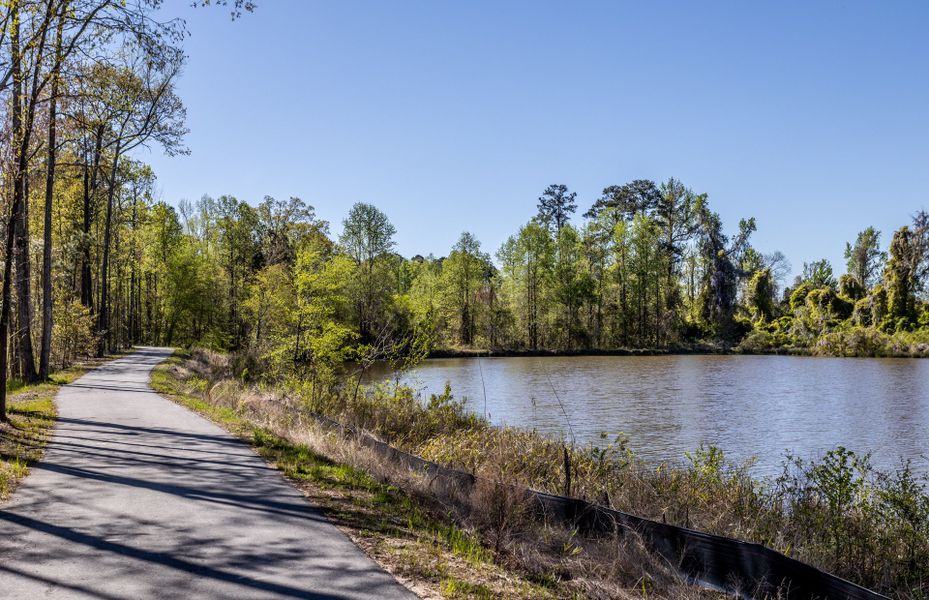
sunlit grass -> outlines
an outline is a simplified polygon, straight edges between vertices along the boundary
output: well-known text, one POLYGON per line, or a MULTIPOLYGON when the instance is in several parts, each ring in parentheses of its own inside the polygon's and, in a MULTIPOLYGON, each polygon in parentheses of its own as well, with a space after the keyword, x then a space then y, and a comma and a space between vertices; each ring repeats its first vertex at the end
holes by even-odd
POLYGON ((441 587, 442 594, 448 598, 488 599, 492 599, 496 597, 492 590, 481 584, 475 584, 451 578, 443 580, 441 587))
POLYGON ((291 442, 244 418, 239 411, 204 400, 205 385, 202 378, 192 377, 181 381, 176 375, 176 368, 184 364, 182 357, 174 356, 153 371, 151 381, 157 391, 202 414, 250 443, 260 455, 298 485, 314 503, 321 505, 331 519, 350 533, 357 543, 382 564, 397 575, 425 585, 445 598, 556 598, 569 596, 557 592, 557 585, 533 583, 508 573, 495 562, 493 553, 483 545, 476 535, 433 513, 400 488, 381 481, 362 469, 336 461, 303 444, 291 442))

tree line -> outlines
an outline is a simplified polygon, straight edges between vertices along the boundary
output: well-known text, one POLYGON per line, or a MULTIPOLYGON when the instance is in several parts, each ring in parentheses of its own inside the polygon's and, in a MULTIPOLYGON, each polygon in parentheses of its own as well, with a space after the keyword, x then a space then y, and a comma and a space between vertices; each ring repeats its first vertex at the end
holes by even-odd
MULTIPOLYGON (((158 292, 146 279, 139 259, 144 225, 154 208, 149 201, 154 177, 149 168, 132 158, 138 148, 157 146, 169 154, 184 154, 185 109, 174 88, 184 62, 182 43, 187 33, 182 19, 167 17, 161 0, 11 0, 0 5, 0 109, 3 113, 0 160, 3 179, 2 209, 3 271, 0 317, 0 419, 5 419, 5 394, 9 375, 31 382, 47 379, 52 369, 69 363, 77 354, 103 354, 126 342, 116 331, 133 328, 131 339, 140 339, 149 323, 144 318, 158 292)), ((235 17, 255 7, 249 0, 216 1, 202 0, 195 5, 225 5, 235 17)))
POLYGON ((187 296, 188 306, 177 318, 192 320, 164 343, 205 343, 238 351, 242 372, 293 374, 327 385, 336 384, 346 362, 364 367, 377 359, 404 361, 434 351, 609 351, 638 348, 677 350, 812 351, 830 336, 841 335, 859 345, 850 348, 827 346, 828 353, 875 355, 887 350, 872 344, 898 334, 929 337, 929 307, 923 295, 929 273, 929 218, 923 212, 895 233, 887 253, 880 246, 880 233, 868 227, 846 246, 847 272, 836 279, 827 260, 804 264, 802 274, 788 283, 791 267, 781 252, 764 253, 750 244, 755 219, 743 219, 729 235, 706 197, 673 178, 659 184, 644 179, 605 188, 576 226, 577 196, 562 184, 548 186, 538 198, 536 212, 491 256, 472 233, 464 232, 446 255, 403 257, 395 252, 395 229, 386 215, 370 203, 353 205, 337 238, 303 201, 266 199, 256 207, 229 197, 182 204, 177 218, 178 248, 201 264, 199 276, 183 278, 213 295, 206 299, 187 296), (873 346, 861 346, 861 333, 873 346))
POLYGON ((798 348, 829 355, 868 356, 929 356, 929 302, 927 296, 929 281, 929 213, 921 209, 913 215, 911 222, 894 231, 887 250, 881 248, 881 232, 872 227, 862 230, 845 248, 845 273, 837 277, 831 264, 824 259, 804 264, 802 272, 778 299, 770 272, 763 269, 752 274, 745 293, 746 323, 751 326, 741 343, 743 349, 751 351, 767 351, 798 348))

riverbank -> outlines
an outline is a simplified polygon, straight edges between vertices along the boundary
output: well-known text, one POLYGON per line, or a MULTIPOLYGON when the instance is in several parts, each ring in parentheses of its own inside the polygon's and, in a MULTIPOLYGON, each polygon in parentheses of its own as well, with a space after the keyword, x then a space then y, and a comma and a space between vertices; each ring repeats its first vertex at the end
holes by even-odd
POLYGON ((446 348, 436 349, 429 352, 428 358, 477 358, 500 357, 561 357, 584 356, 652 356, 675 355, 725 354, 733 352, 721 346, 707 343, 701 343, 690 345, 677 345, 664 348, 633 348, 566 350, 549 350, 545 349, 529 350, 522 350, 463 348, 446 348))
POLYGON ((923 330, 888 333, 872 327, 850 326, 838 327, 811 340, 805 344, 799 344, 792 337, 780 332, 763 329, 752 330, 738 345, 737 350, 747 354, 787 354, 811 356, 861 358, 929 358, 929 332, 923 330))
MULTIPOLYGON (((389 384, 367 388, 358 394, 311 395, 299 380, 248 386, 233 378, 219 356, 198 352, 184 367, 188 381, 200 387, 208 403, 250 415, 252 419, 275 424, 281 436, 291 435, 302 411, 309 410, 376 433, 380 438, 404 450, 491 481, 501 481, 554 493, 565 493, 654 520, 759 543, 896 598, 917 598, 929 590, 929 502, 925 479, 916 476, 907 464, 892 470, 873 469, 868 458, 838 447, 814 461, 787 458, 780 477, 753 479, 746 465, 732 464, 717 447, 703 447, 687 454, 684 466, 641 461, 622 436, 599 446, 573 446, 525 430, 495 427, 467 411, 448 391, 422 400, 409 388, 389 384)), ((472 521, 462 525, 511 563, 521 564, 519 556, 536 557, 521 569, 531 571, 547 564, 542 573, 564 573, 571 581, 597 579, 601 586, 629 590, 648 573, 649 586, 659 590, 674 578, 662 580, 634 548, 608 556, 588 540, 525 534, 518 506, 499 502, 487 503, 495 508, 496 525, 472 521), (526 539, 568 539, 583 557, 526 543, 526 539), (606 563, 614 566, 602 573, 606 563)))
POLYGON ((540 349, 536 350, 462 348, 441 348, 430 351, 428 358, 530 357, 611 356, 712 355, 769 355, 874 358, 929 358, 929 333, 922 331, 886 333, 872 327, 844 326, 830 331, 811 340, 806 344, 798 343, 789 335, 764 329, 754 329, 736 344, 728 345, 717 342, 697 342, 673 345, 665 347, 565 350, 540 349))
MULTIPOLYGON (((526 518, 520 503, 499 488, 483 489, 472 500, 476 508, 465 515, 436 500, 429 482, 383 460, 363 446, 319 428, 315 421, 297 417, 307 405, 298 388, 288 385, 245 385, 230 377, 223 356, 196 351, 188 359, 177 356, 155 370, 151 381, 156 390, 207 416, 247 441, 291 479, 372 557, 427 597, 458 598, 643 598, 718 598, 716 593, 693 587, 634 541, 587 540, 564 528, 545 527, 526 518)), ((421 440, 435 439, 427 432, 468 423, 480 428, 483 421, 464 415, 453 403, 439 401, 419 410, 405 397, 391 407, 360 401, 376 410, 378 420, 398 434, 402 425, 409 444, 416 427, 428 433, 421 440), (387 426, 387 412, 396 417, 395 426, 387 426)))

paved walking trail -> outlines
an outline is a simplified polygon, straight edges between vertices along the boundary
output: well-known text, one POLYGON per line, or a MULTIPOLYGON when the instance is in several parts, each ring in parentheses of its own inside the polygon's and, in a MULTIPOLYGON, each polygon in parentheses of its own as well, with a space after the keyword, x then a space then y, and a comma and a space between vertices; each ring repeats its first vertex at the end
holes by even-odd
POLYGON ((147 383, 151 369, 171 354, 170 349, 144 348, 134 354, 108 363, 62 389, 57 398, 60 419, 45 457, 0 511, 0 598, 166 598, 201 599, 278 598, 410 600, 415 597, 369 559, 298 492, 245 445, 210 422, 154 393, 147 383))

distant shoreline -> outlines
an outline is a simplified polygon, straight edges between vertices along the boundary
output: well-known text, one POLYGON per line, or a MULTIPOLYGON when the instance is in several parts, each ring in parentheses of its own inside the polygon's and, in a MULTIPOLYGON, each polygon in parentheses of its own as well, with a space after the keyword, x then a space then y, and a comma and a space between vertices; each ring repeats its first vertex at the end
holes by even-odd
POLYGON ((784 356, 826 358, 925 358, 925 356, 915 355, 903 352, 886 355, 863 355, 819 354, 808 348, 774 348, 763 351, 757 350, 741 350, 732 348, 728 349, 706 345, 696 345, 665 348, 625 348, 606 350, 588 350, 566 351, 544 350, 500 350, 494 351, 466 349, 438 349, 429 353, 426 359, 469 358, 505 358, 528 357, 641 356, 684 356, 688 355, 725 356, 784 356))
POLYGON ((472 358, 505 357, 561 357, 584 356, 653 356, 676 355, 725 355, 740 354, 735 351, 707 345, 695 345, 693 346, 679 346, 668 348, 625 348, 604 350, 592 349, 571 351, 559 350, 487 350, 465 349, 438 349, 430 352, 427 358, 472 358))

